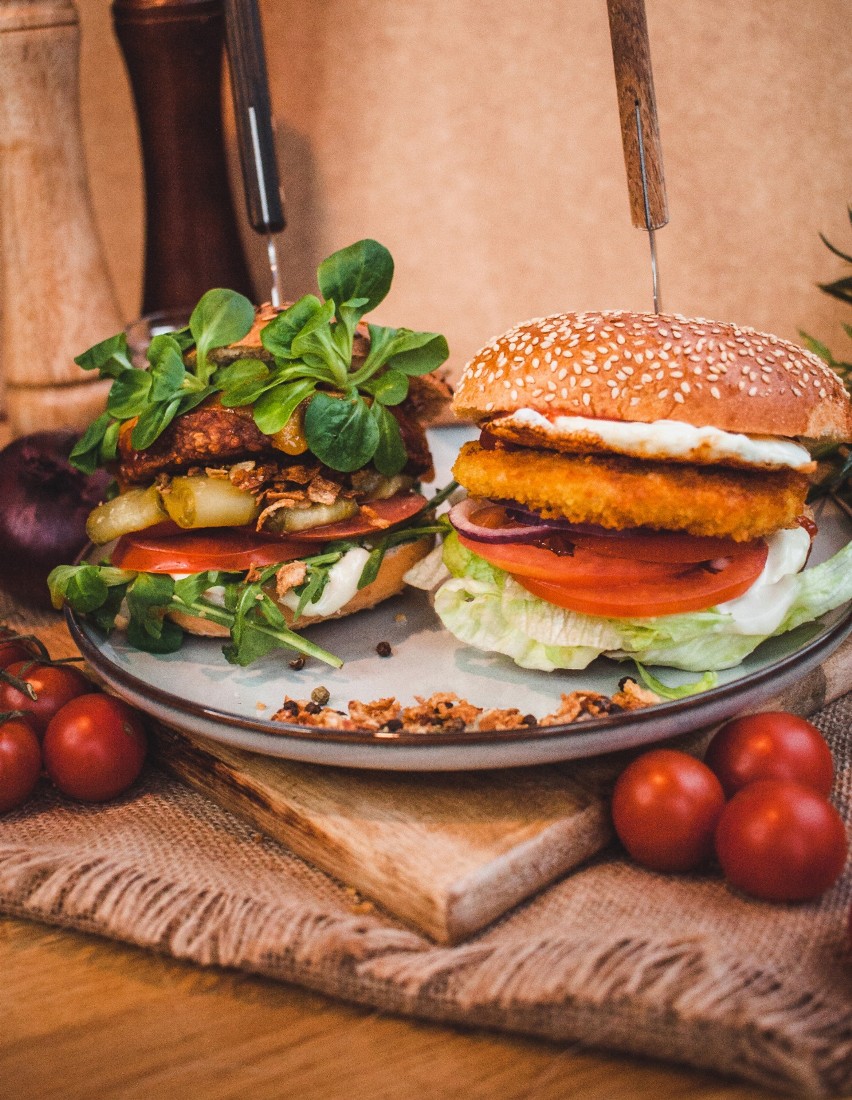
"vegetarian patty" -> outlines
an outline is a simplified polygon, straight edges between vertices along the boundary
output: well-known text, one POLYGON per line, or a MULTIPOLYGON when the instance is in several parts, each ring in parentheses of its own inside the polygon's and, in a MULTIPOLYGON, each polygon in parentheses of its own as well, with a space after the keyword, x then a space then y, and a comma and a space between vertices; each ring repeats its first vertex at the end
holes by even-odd
MULTIPOLYGON (((159 473, 176 474, 197 466, 229 465, 243 460, 264 458, 290 464, 301 459, 283 454, 255 425, 251 407, 226 408, 216 397, 212 397, 193 409, 176 418, 147 449, 139 451, 132 446, 131 435, 135 421, 127 421, 119 437, 119 480, 128 484, 143 484, 150 481, 159 473)), ((410 399, 390 410, 396 418, 408 456, 404 473, 425 481, 433 480, 434 470, 426 434, 410 399)))
POLYGON ((565 518, 574 523, 590 523, 613 529, 646 527, 747 541, 793 525, 803 511, 809 482, 807 476, 790 470, 736 470, 723 467, 680 465, 599 454, 574 455, 542 450, 485 449, 477 442, 465 444, 452 470, 455 477, 472 495, 514 500, 540 512, 545 518, 565 518))

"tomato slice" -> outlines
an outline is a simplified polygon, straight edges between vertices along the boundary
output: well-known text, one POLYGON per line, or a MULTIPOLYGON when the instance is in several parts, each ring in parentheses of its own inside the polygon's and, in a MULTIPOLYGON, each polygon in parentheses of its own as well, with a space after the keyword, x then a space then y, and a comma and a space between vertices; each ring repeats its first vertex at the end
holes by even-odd
POLYGON ((694 563, 714 560, 736 555, 744 544, 728 538, 697 536, 676 532, 636 531, 617 531, 610 534, 577 534, 571 533, 567 535, 574 544, 608 557, 636 559, 649 562, 694 563))
POLYGON ((329 541, 346 538, 353 538, 379 531, 383 526, 397 524, 414 516, 427 502, 423 496, 415 493, 401 493, 387 499, 364 502, 359 513, 349 519, 299 532, 297 536, 299 540, 315 541, 329 541), (364 507, 382 522, 378 526, 369 520, 363 513, 364 507))
POLYGON ((700 611, 741 595, 752 585, 762 571, 768 551, 765 541, 744 544, 748 548, 736 557, 728 559, 719 572, 710 572, 697 565, 669 581, 644 581, 623 586, 593 587, 557 583, 533 577, 514 574, 517 581, 531 593, 556 605, 590 615, 619 618, 641 618, 700 611))
POLYGON ((488 543, 469 539, 459 534, 459 540, 463 546, 495 566, 517 576, 539 579, 550 583, 571 585, 575 587, 593 587, 603 584, 613 587, 651 581, 658 582, 673 580, 690 567, 683 565, 606 557, 577 546, 572 554, 559 554, 545 548, 523 543, 488 543))
POLYGON ((121 536, 112 553, 112 564, 118 568, 141 572, 162 573, 192 573, 213 570, 237 572, 295 559, 315 552, 316 546, 302 541, 262 536, 247 528, 217 528, 215 533, 205 530, 166 535, 146 530, 121 536))
MULTIPOLYGON (((184 573, 217 570, 237 572, 304 557, 318 552, 318 543, 376 533, 382 529, 361 512, 350 519, 310 529, 292 537, 278 537, 255 532, 251 527, 226 527, 188 531, 170 523, 165 523, 123 536, 118 541, 112 553, 112 563, 115 567, 134 571, 158 573, 184 573)), ((400 523, 416 514, 426 503, 425 497, 406 492, 387 499, 368 502, 367 507, 385 525, 400 523)))

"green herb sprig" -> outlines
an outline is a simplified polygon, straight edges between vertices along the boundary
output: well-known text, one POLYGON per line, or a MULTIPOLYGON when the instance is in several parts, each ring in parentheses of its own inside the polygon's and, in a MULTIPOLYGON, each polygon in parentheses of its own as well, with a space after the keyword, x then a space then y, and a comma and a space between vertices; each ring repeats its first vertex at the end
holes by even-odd
POLYGON ((250 356, 217 368, 208 358, 213 350, 239 342, 249 332, 254 320, 254 306, 239 293, 223 289, 208 290, 196 307, 185 330, 156 336, 147 351, 148 370, 132 366, 125 334, 109 338, 75 359, 79 366, 113 380, 105 411, 90 427, 71 453, 73 465, 88 473, 115 460, 121 423, 136 418, 130 442, 139 451, 148 448, 174 419, 218 391, 225 407, 251 406, 255 423, 263 434, 273 435, 285 426, 299 406, 310 398, 303 429, 310 450, 322 463, 339 472, 352 472, 372 461, 380 473, 392 477, 406 466, 407 454, 398 421, 389 410, 407 399, 410 378, 429 373, 448 359, 446 338, 436 333, 369 325, 370 349, 365 361, 354 371, 352 361, 356 329, 363 316, 386 299, 395 269, 389 250, 367 238, 333 254, 320 264, 316 276, 323 299, 308 293, 268 323, 261 331, 261 343, 272 363, 250 356), (194 361, 186 354, 195 348, 194 361))

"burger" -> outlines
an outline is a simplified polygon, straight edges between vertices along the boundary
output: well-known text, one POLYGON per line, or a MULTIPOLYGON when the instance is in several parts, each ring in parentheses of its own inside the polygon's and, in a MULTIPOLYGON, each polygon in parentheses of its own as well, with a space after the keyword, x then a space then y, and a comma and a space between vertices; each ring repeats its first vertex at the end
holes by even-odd
POLYGON ((96 550, 84 563, 56 568, 48 579, 55 607, 66 603, 107 631, 122 624, 132 645, 159 653, 178 649, 185 632, 226 637, 226 657, 244 664, 280 645, 339 665, 339 661, 298 633, 305 626, 371 607, 402 589, 404 572, 431 549, 437 529, 433 512, 442 496, 425 499, 420 488, 435 476, 423 423, 449 402, 450 388, 432 373, 449 354, 443 336, 364 322, 363 317, 386 297, 393 274, 393 258, 379 242, 364 240, 334 254, 320 265, 317 276, 322 298, 310 293, 285 308, 255 307, 243 296, 225 289, 210 290, 194 308, 186 329, 154 335, 142 364, 133 363, 125 334, 108 339, 77 358, 78 365, 112 379, 106 410, 81 438, 70 458, 84 472, 104 466, 114 475, 113 492, 88 516, 87 533, 96 550))
POLYGON ((535 669, 583 668, 599 655, 691 670, 714 670, 736 665, 762 641, 820 615, 852 598, 852 545, 823 564, 804 570, 816 527, 806 503, 814 469, 813 446, 852 438, 851 402, 838 376, 814 355, 782 339, 726 323, 670 316, 616 311, 557 314, 520 324, 484 347, 464 369, 453 398, 453 412, 480 427, 479 439, 465 444, 452 471, 468 496, 450 510, 451 531, 442 546, 447 579, 435 592, 435 608, 445 626, 462 641, 535 669))

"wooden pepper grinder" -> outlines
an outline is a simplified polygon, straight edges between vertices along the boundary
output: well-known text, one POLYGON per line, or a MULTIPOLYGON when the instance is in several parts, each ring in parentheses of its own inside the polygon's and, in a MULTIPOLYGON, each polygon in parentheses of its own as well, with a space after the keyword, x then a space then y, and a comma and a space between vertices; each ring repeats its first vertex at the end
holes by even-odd
POLYGON ((123 52, 136 105, 142 149, 146 194, 146 223, 142 313, 191 309, 204 292, 213 287, 228 287, 253 297, 252 285, 238 229, 229 182, 221 109, 224 32, 223 0, 113 0, 112 9, 115 32, 123 52))
POLYGON ((72 358, 93 344, 121 330, 123 323, 94 219, 83 148, 79 100, 79 28, 76 8, 70 0, 5 0, 0 6, 0 335, 0 364, 6 420, 1 433, 6 439, 53 426, 82 430, 103 408, 107 383, 83 374, 72 358))

